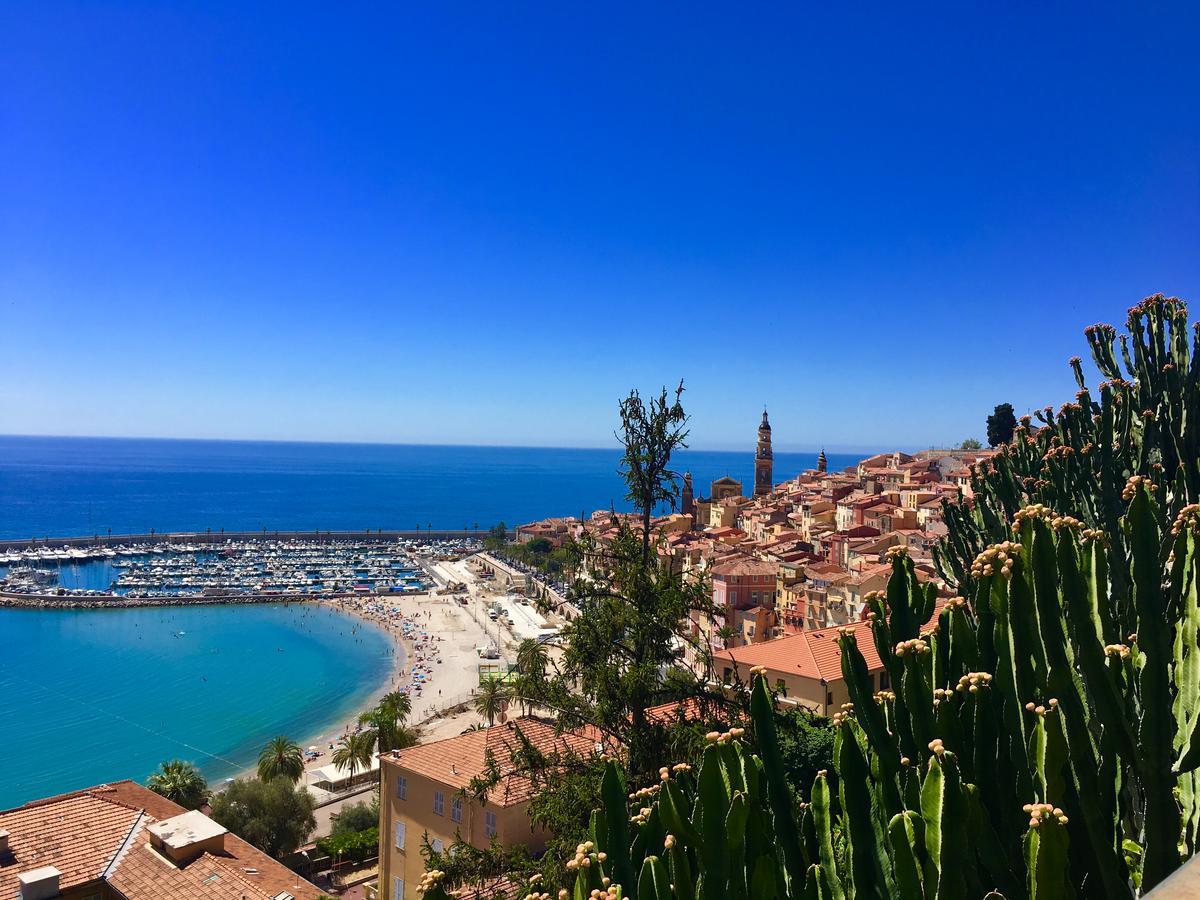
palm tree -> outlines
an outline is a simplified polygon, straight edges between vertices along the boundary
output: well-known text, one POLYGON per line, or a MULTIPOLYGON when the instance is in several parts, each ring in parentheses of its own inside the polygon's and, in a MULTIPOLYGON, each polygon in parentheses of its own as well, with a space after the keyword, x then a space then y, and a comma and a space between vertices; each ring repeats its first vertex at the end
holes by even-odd
POLYGON ((393 691, 382 698, 377 706, 362 714, 359 719, 360 724, 367 725, 375 732, 378 744, 378 750, 382 753, 412 745, 415 741, 415 730, 406 728, 405 722, 411 710, 411 699, 405 692, 393 691))
POLYGON ((394 713, 398 720, 403 721, 411 714, 411 697, 405 691, 392 691, 384 696, 381 700, 379 705, 387 708, 394 713))
POLYGON ((391 750, 400 750, 409 747, 414 746, 420 742, 421 731, 419 727, 400 724, 392 736, 392 742, 391 750))
POLYGON ((272 739, 260 753, 257 770, 260 780, 270 781, 277 777, 284 777, 294 784, 299 781, 304 772, 304 761, 301 747, 287 737, 281 735, 272 739))
POLYGON ((521 673, 535 678, 544 675, 548 660, 548 653, 544 643, 531 638, 527 638, 521 642, 518 649, 516 659, 517 666, 521 673))
POLYGON ((371 761, 373 757, 376 740, 376 733, 370 729, 343 737, 331 757, 334 764, 350 772, 350 784, 353 785, 356 773, 370 769, 371 761))
POLYGON ((158 770, 147 779, 147 788, 187 809, 197 809, 207 799, 208 791, 206 780, 195 765, 186 761, 177 759, 162 762, 158 770))
POLYGON ((474 705, 476 712, 488 719, 489 726, 494 724, 496 718, 504 709, 508 699, 509 691, 503 683, 496 679, 488 679, 481 684, 480 694, 476 697, 474 705))

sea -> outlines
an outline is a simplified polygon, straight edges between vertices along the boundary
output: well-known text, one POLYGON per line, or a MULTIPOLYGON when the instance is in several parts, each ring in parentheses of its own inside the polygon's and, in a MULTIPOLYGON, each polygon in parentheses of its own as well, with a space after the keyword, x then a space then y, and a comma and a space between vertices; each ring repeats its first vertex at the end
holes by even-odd
MULTIPOLYGON (((340 729, 391 677, 390 640, 375 627, 314 603, 60 611, 0 609, 0 809, 43 796, 120 778, 143 780, 166 758, 190 759, 216 784, 252 765, 263 744, 278 733, 304 740, 340 729)), ((627 510, 619 450, 0 436, 0 539, 182 532, 480 528, 610 508, 627 510)), ((753 447, 742 453, 683 450, 674 463, 679 472, 691 471, 697 495, 725 474, 753 485, 753 447)), ((816 453, 779 453, 773 459, 776 482, 815 466, 816 453)), ((854 464, 865 454, 827 454, 831 470, 854 464)))

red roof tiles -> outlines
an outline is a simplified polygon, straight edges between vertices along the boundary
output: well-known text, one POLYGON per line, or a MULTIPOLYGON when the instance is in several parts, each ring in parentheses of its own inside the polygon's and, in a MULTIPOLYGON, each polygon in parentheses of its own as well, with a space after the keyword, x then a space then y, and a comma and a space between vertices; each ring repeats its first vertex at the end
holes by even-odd
POLYGON ((129 780, 31 802, 21 807, 0 812, 0 828, 9 831, 9 853, 0 854, 0 898, 17 897, 19 874, 49 864, 61 871, 60 890, 107 882, 129 900, 176 900, 183 897, 199 900, 267 900, 285 891, 300 900, 316 900, 322 891, 234 834, 225 834, 221 853, 206 852, 185 866, 177 866, 149 846, 146 825, 186 812, 182 807, 129 780))

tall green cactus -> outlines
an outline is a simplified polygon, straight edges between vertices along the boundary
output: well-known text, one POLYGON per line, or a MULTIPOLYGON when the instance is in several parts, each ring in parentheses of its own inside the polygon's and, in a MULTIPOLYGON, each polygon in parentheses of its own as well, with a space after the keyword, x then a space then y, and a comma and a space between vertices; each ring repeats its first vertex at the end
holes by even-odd
MULTIPOLYGON (((1079 357, 1069 362, 1079 389, 1075 400, 1054 411, 1049 407, 1036 413, 1038 428, 1030 417, 1023 417, 1010 444, 972 470, 970 499, 945 505, 944 514, 948 533, 934 552, 942 576, 965 596, 973 597, 972 561, 988 545, 1005 539, 1007 525, 1020 508, 1037 502, 1105 532, 1116 551, 1124 555, 1125 536, 1119 522, 1126 508, 1121 495, 1130 476, 1146 476, 1163 487, 1158 512, 1159 529, 1165 531, 1183 507, 1200 501, 1200 324, 1189 327, 1186 303, 1160 294, 1149 297, 1127 311, 1127 335, 1104 323, 1085 330, 1093 363, 1105 379, 1095 392, 1088 387, 1079 357)), ((1131 614, 1127 568, 1121 567, 1112 572, 1111 597, 1118 631, 1126 635, 1131 614)))
POLYGON ((691 900, 750 897, 907 900, 1097 898, 1138 898, 1199 849, 1200 827, 1200 331, 1189 341, 1186 312, 1181 302, 1156 295, 1130 311, 1128 337, 1105 325, 1087 330, 1094 362, 1107 379, 1093 401, 1078 360, 1071 361, 1080 389, 1076 402, 1040 415, 1043 428, 1024 420, 1013 441, 972 475, 973 501, 945 507, 948 534, 935 555, 942 575, 964 595, 944 600, 935 617, 937 591, 920 582, 904 550, 893 551, 887 591, 866 598, 871 639, 895 692, 877 691, 851 628, 837 638, 850 702, 835 718, 838 795, 820 773, 798 818, 794 812, 774 729, 774 700, 762 671, 753 676, 751 712, 758 755, 751 755, 739 731, 711 735, 697 773, 684 766, 661 770, 659 784, 627 794, 616 762, 606 772, 603 807, 573 862, 575 900, 591 896, 691 900))
POLYGON ((899 673, 899 693, 875 692, 852 628, 839 634, 844 678, 854 701, 835 716, 839 797, 832 798, 823 772, 817 776, 801 820, 793 810, 774 729, 774 700, 761 671, 753 679, 751 710, 759 756, 748 754, 739 730, 711 735, 698 771, 662 769, 659 784, 627 795, 617 763, 610 763, 604 779, 604 808, 593 818, 593 839, 577 856, 577 898, 620 885, 627 897, 724 898, 966 898, 1135 897, 1170 874, 1195 839, 1197 797, 1183 788, 1200 760, 1200 660, 1196 643, 1200 612, 1200 505, 1180 510, 1163 552, 1154 527, 1156 485, 1135 477, 1125 488, 1128 561, 1120 560, 1103 531, 1035 505, 1017 511, 1011 540, 987 548, 972 562, 976 601, 949 600, 922 636, 912 611, 925 611, 928 598, 904 552, 893 553, 889 596, 873 598, 872 630, 886 670, 899 673), (1127 567, 1135 633, 1122 640, 1098 606, 1110 596, 1097 579, 1118 565, 1127 567), (914 635, 889 646, 880 636, 914 635))

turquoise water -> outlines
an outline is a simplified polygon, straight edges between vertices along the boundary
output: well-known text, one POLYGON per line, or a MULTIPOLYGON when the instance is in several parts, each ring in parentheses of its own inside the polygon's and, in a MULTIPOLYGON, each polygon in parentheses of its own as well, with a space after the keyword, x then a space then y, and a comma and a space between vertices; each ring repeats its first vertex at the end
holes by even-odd
POLYGON ((0 809, 35 798, 121 778, 143 781, 163 759, 178 757, 195 761, 213 784, 253 764, 264 742, 279 733, 309 744, 317 735, 339 730, 390 677, 392 644, 381 629, 316 603, 61 611, 0 609, 0 751, 4 756, 0 779, 0 809))

